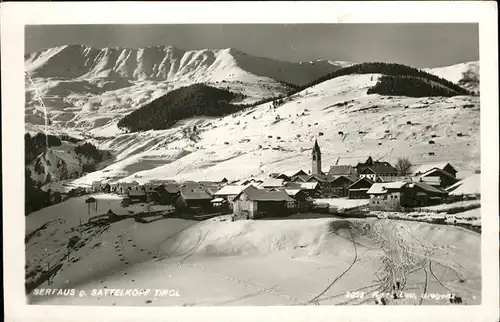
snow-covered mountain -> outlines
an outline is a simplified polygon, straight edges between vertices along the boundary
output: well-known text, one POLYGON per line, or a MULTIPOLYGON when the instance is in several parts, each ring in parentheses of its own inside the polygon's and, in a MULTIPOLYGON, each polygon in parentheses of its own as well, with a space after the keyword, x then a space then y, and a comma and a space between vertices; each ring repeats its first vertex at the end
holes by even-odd
POLYGON ((243 94, 247 97, 243 103, 254 102, 266 97, 274 97, 285 93, 294 85, 303 85, 319 77, 350 64, 346 62, 321 61, 302 63, 283 62, 272 59, 252 56, 232 48, 222 49, 209 49, 186 51, 169 46, 160 46, 136 49, 120 48, 106 48, 100 49, 78 45, 67 45, 25 55, 25 69, 31 79, 26 78, 26 122, 32 124, 44 124, 43 109, 37 97, 41 98, 48 109, 52 126, 56 129, 69 129, 89 130, 113 125, 123 115, 178 87, 198 83, 205 83, 243 94))
POLYGON ((461 86, 469 90, 474 92, 479 93, 479 83, 480 79, 479 66, 479 61, 473 61, 469 62, 463 63, 443 67, 423 69, 427 72, 448 80, 461 86))

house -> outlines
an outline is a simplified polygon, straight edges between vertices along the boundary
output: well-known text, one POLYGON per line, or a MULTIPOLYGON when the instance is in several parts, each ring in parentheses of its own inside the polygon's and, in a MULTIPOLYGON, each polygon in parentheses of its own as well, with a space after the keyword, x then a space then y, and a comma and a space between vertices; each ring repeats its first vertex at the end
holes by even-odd
POLYGON ((439 163, 425 164, 424 164, 415 169, 414 174, 418 176, 418 175, 422 175, 430 171, 430 170, 437 169, 444 171, 449 174, 454 178, 456 178, 457 171, 450 163, 444 162, 439 163))
POLYGON ((419 181, 438 187, 442 188, 446 188, 453 185, 458 181, 454 175, 446 171, 439 168, 433 168, 419 176, 419 181))
POLYGON ((359 178, 363 177, 367 178, 375 182, 380 178, 383 180, 392 177, 398 177, 398 170, 388 162, 373 161, 371 156, 363 163, 358 163, 356 167, 359 178))
POLYGON ((136 203, 145 202, 147 201, 147 197, 146 193, 143 189, 138 186, 137 187, 138 189, 134 189, 137 188, 135 187, 132 189, 128 191, 127 196, 130 201, 131 204, 136 203))
POLYGON ((328 185, 324 187, 322 192, 324 196, 331 195, 338 197, 348 197, 348 187, 355 182, 358 178, 354 175, 346 176, 348 175, 341 175, 336 177, 328 183, 328 185))
POLYGON ((340 176, 350 176, 357 175, 357 171, 356 168, 350 165, 332 165, 328 173, 329 176, 337 177, 340 176))
POLYGON ((303 191, 306 195, 311 196, 316 196, 320 194, 320 187, 318 182, 287 182, 285 185, 285 189, 299 189, 303 191))
POLYGON ((367 193, 370 197, 370 209, 374 210, 393 211, 398 211, 405 208, 422 207, 441 203, 448 193, 445 191, 420 182, 402 181, 397 182, 383 183, 374 183, 367 193))
POLYGON ((370 197, 367 193, 370 188, 373 184, 373 181, 365 177, 362 177, 350 185, 348 187, 348 198, 351 199, 367 199, 370 197))
POLYGON ((289 202, 294 202, 294 199, 290 198, 285 191, 281 190, 275 191, 271 191, 264 189, 258 189, 253 186, 249 186, 241 192, 234 198, 233 213, 237 215, 240 214, 246 214, 248 219, 256 219, 260 218, 286 214, 289 202))
POLYGON ((373 210, 378 210, 393 211, 401 209, 403 187, 408 183, 404 181, 396 181, 398 182, 378 183, 374 183, 367 192, 370 198, 369 207, 373 210))
POLYGON ((215 191, 214 196, 217 200, 217 198, 222 198, 222 200, 226 201, 229 208, 229 209, 233 209, 233 199, 242 191, 250 185, 243 186, 239 185, 226 185, 216 192, 215 191))
POLYGON ((151 194, 151 201, 161 205, 175 205, 179 197, 180 192, 175 184, 166 185, 162 184, 155 187, 153 192, 151 194))
POLYGON ((289 197, 293 199, 293 201, 289 201, 286 206, 290 209, 294 209, 298 211, 308 209, 309 203, 307 196, 303 190, 299 189, 287 189, 285 188, 284 190, 289 197))
POLYGON ((213 198, 210 194, 205 191, 200 189, 196 190, 197 189, 191 189, 181 188, 178 201, 179 206, 181 209, 199 212, 212 212, 212 204, 211 202, 213 198))

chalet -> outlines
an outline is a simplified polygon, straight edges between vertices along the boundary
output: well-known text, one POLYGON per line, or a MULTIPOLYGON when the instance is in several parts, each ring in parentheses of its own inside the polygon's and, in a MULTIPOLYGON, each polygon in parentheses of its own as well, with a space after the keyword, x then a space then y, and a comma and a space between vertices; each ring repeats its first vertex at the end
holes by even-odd
POLYGON ((265 189, 258 189, 253 186, 249 186, 237 195, 234 199, 233 213, 238 215, 241 214, 246 214, 248 219, 256 219, 260 218, 286 214, 289 202, 294 202, 294 199, 290 198, 285 191, 281 190, 277 191, 269 191, 265 189))
POLYGON ((146 195, 146 198, 147 202, 155 201, 156 202, 160 199, 158 191, 155 189, 160 186, 162 186, 161 185, 153 183, 147 183, 142 186, 142 189, 146 195))
POLYGON ((367 193, 370 188, 373 184, 373 181, 367 178, 364 177, 359 179, 350 185, 348 187, 348 198, 351 199, 367 199, 370 197, 367 193))
POLYGON ((352 176, 357 175, 357 171, 355 167, 348 165, 334 165, 330 167, 328 174, 328 175, 333 177, 344 176, 352 176))
POLYGON ((303 191, 306 195, 311 196, 317 196, 321 193, 320 187, 318 182, 287 182, 284 188, 293 190, 294 189, 299 189, 303 191))
POLYGON ((369 179, 373 181, 379 181, 376 179, 380 178, 383 180, 392 177, 397 177, 398 173, 397 169, 387 162, 374 161, 370 156, 364 163, 358 163, 356 167, 359 178, 364 177, 369 179))
POLYGON ((153 192, 151 194, 151 201, 161 205, 175 205, 179 197, 180 192, 175 184, 166 185, 162 184, 155 187, 153 192))
POLYGON ((438 204, 442 202, 443 199, 448 193, 442 190, 420 182, 398 181, 399 182, 381 183, 374 183, 367 193, 370 195, 370 208, 373 210, 394 211, 398 211, 405 208, 420 207, 438 204))
POLYGON ((136 203, 145 202, 147 201, 147 197, 146 193, 142 188, 138 187, 138 189, 134 189, 137 187, 134 187, 134 188, 128 191, 127 196, 130 201, 131 204, 136 203))
POLYGON ((284 190, 289 197, 293 199, 293 201, 291 200, 287 203, 287 207, 290 209, 294 209, 298 211, 304 210, 308 208, 309 204, 308 199, 307 201, 307 196, 303 190, 299 189, 287 189, 285 188, 284 190))
POLYGON ((248 185, 244 186, 236 185, 226 185, 216 192, 215 191, 214 197, 217 199, 221 199, 227 202, 229 208, 233 210, 233 199, 246 188, 248 187, 248 185))
POLYGON ((189 189, 181 188, 178 202, 180 207, 185 210, 197 211, 204 212, 208 212, 212 211, 212 196, 205 191, 200 189, 200 190, 189 189))
POLYGON ((454 184, 458 181, 454 175, 446 171, 439 168, 433 168, 422 174, 419 177, 419 181, 438 187, 442 188, 446 188, 454 184))
POLYGON ((337 197, 347 197, 348 195, 348 187, 354 183, 358 179, 357 176, 350 175, 350 176, 345 175, 341 175, 332 180, 328 183, 327 189, 323 189, 323 194, 328 195, 326 194, 330 194, 337 197))
POLYGON ((446 162, 441 162, 443 163, 438 163, 428 164, 422 165, 415 169, 414 173, 418 176, 418 175, 422 175, 430 171, 430 170, 437 169, 441 170, 449 174, 454 178, 456 178, 457 171, 451 164, 446 162))

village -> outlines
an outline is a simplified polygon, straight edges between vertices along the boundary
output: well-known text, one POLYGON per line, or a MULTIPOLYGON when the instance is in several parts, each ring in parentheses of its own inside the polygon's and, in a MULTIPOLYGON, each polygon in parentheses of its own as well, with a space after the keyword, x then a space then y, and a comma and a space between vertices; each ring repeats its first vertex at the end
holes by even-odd
MULTIPOLYGON (((311 155, 311 169, 307 171, 300 169, 278 173, 271 173, 263 180, 252 178, 230 182, 225 177, 218 181, 193 181, 177 182, 173 180, 155 180, 142 185, 137 182, 114 182, 103 183, 96 180, 89 189, 77 188, 70 192, 74 196, 98 193, 107 193, 119 195, 122 199, 122 206, 143 205, 149 214, 155 208, 159 214, 167 208, 169 214, 176 214, 182 218, 202 220, 222 215, 231 215, 231 220, 285 217, 295 214, 329 213, 350 217, 366 217, 381 212, 407 213, 423 211, 428 207, 460 202, 467 200, 475 200, 471 207, 461 208, 462 211, 479 207, 480 194, 475 191, 470 192, 452 193, 463 184, 457 177, 457 170, 449 163, 421 165, 402 175, 401 170, 387 162, 368 157, 366 161, 355 165, 331 165, 327 174, 322 171, 322 156, 319 144, 315 141, 311 155)), ((442 221, 443 217, 430 218, 432 222, 442 221)), ((97 201, 91 197, 85 201, 90 204, 97 201)))

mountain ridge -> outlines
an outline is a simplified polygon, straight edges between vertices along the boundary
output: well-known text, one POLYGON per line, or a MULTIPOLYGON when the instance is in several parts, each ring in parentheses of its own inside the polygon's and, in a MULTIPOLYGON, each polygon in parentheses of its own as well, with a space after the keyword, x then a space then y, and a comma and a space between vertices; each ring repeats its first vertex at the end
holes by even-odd
POLYGON ((198 77, 198 81, 245 80, 241 70, 231 71, 231 69, 238 68, 257 77, 263 77, 298 85, 302 85, 328 72, 342 67, 349 63, 341 62, 336 66, 334 61, 319 60, 308 64, 297 62, 282 61, 270 58, 249 55, 235 48, 187 50, 180 49, 174 46, 162 45, 137 48, 114 47, 98 48, 76 44, 53 47, 46 50, 25 55, 25 65, 28 72, 34 77, 88 78, 99 77, 108 77, 114 73, 126 79, 141 80, 177 80, 190 76, 198 77))

